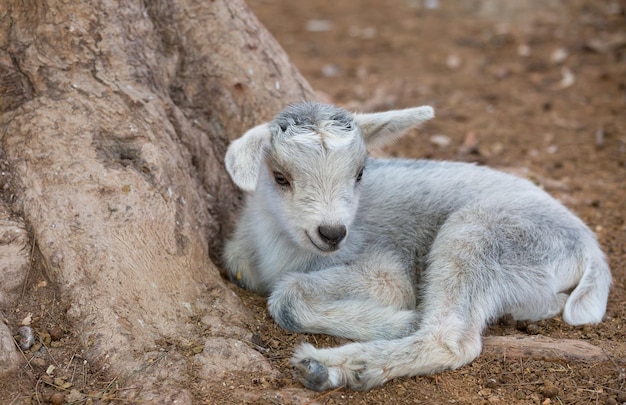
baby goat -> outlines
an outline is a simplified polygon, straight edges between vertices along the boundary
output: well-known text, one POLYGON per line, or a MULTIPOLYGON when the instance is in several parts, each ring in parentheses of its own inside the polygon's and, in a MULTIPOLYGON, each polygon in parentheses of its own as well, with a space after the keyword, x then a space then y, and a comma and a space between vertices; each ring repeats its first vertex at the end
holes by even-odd
POLYGON ((409 129, 435 116, 430 106, 369 114, 352 114, 335 106, 304 102, 287 108, 271 122, 259 125, 232 143, 226 155, 226 167, 234 182, 249 195, 232 239, 226 244, 224 259, 231 279, 241 286, 269 296, 268 309, 278 325, 290 331, 329 334, 361 341, 336 348, 317 349, 306 343, 297 348, 291 361, 307 387, 319 391, 345 385, 363 391, 396 377, 428 374, 465 365, 481 354, 481 334, 487 323, 507 313, 519 320, 537 320, 561 315, 571 325, 602 322, 611 282, 609 267, 593 233, 574 214, 529 181, 483 167, 463 163, 367 158, 367 148, 390 142, 409 129))

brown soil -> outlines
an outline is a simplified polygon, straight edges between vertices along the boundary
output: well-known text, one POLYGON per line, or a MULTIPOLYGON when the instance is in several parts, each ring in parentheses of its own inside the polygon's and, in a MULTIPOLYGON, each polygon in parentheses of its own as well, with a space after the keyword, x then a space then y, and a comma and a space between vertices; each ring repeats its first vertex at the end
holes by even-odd
MULTIPOLYGON (((615 280, 605 321, 597 326, 571 327, 557 318, 530 324, 503 321, 485 331, 487 335, 543 335, 555 338, 581 339, 603 349, 610 360, 589 362, 564 359, 510 358, 487 353, 466 367, 429 377, 400 378, 363 394, 343 388, 326 393, 302 393, 287 364, 292 348, 304 340, 320 346, 337 346, 341 340, 324 336, 291 334, 278 329, 267 313, 264 299, 232 287, 255 315, 253 343, 281 373, 276 376, 229 374, 219 386, 206 386, 193 370, 185 370, 196 403, 228 403, 232 397, 247 397, 250 403, 290 403, 308 397, 321 404, 433 403, 606 404, 626 403, 626 5, 621 1, 514 1, 476 0, 461 2, 425 0, 363 1, 343 0, 328 1, 250 0, 249 5, 267 28, 275 35, 300 70, 320 93, 320 97, 355 110, 368 111, 428 104, 435 106, 438 118, 385 151, 389 155, 476 162, 530 177, 575 212, 595 230, 611 264, 615 280)), ((29 312, 45 347, 41 355, 23 354, 28 361, 15 380, 0 382, 0 403, 38 403, 54 401, 53 393, 64 394, 59 403, 122 402, 131 387, 113 370, 103 370, 90 364, 80 353, 91 343, 69 324, 54 288, 43 273, 33 272, 18 304, 7 317, 7 325, 17 325, 29 312)), ((182 350, 192 356, 201 345, 190 344, 182 350)), ((165 355, 145 367, 158 367, 165 355)))

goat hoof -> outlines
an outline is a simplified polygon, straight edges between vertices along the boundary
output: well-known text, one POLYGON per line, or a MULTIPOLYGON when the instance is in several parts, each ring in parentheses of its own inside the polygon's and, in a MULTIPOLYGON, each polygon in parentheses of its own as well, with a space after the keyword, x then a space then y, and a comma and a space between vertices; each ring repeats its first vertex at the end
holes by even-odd
POLYGON ((307 358, 295 364, 295 368, 300 372, 301 376, 300 380, 307 388, 318 391, 322 391, 329 388, 328 385, 328 369, 321 363, 313 359, 307 358))

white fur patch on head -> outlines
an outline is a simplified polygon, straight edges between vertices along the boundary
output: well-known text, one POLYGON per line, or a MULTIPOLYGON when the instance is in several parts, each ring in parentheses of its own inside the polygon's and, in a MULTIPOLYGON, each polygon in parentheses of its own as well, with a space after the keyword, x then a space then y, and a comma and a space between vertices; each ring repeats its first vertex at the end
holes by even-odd
POLYGON ((336 106, 305 102, 290 106, 278 115, 272 123, 273 135, 288 143, 295 143, 310 148, 317 149, 321 148, 331 151, 344 148, 353 143, 359 134, 353 115, 346 111, 336 106))
POLYGON ((294 127, 290 129, 292 134, 290 140, 301 145, 313 148, 318 148, 321 146, 325 149, 331 151, 339 150, 348 146, 354 141, 358 134, 355 128, 348 131, 343 127, 339 126, 333 121, 323 121, 318 123, 317 129, 313 130, 306 127, 294 127))

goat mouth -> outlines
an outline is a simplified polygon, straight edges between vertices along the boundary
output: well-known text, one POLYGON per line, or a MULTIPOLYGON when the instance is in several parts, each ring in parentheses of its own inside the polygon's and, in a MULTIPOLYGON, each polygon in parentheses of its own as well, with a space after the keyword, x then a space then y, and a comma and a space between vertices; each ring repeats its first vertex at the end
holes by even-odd
POLYGON ((305 233, 307 237, 313 246, 320 251, 326 253, 330 253, 335 251, 339 249, 339 244, 335 245, 320 247, 306 231, 305 232, 305 233))

